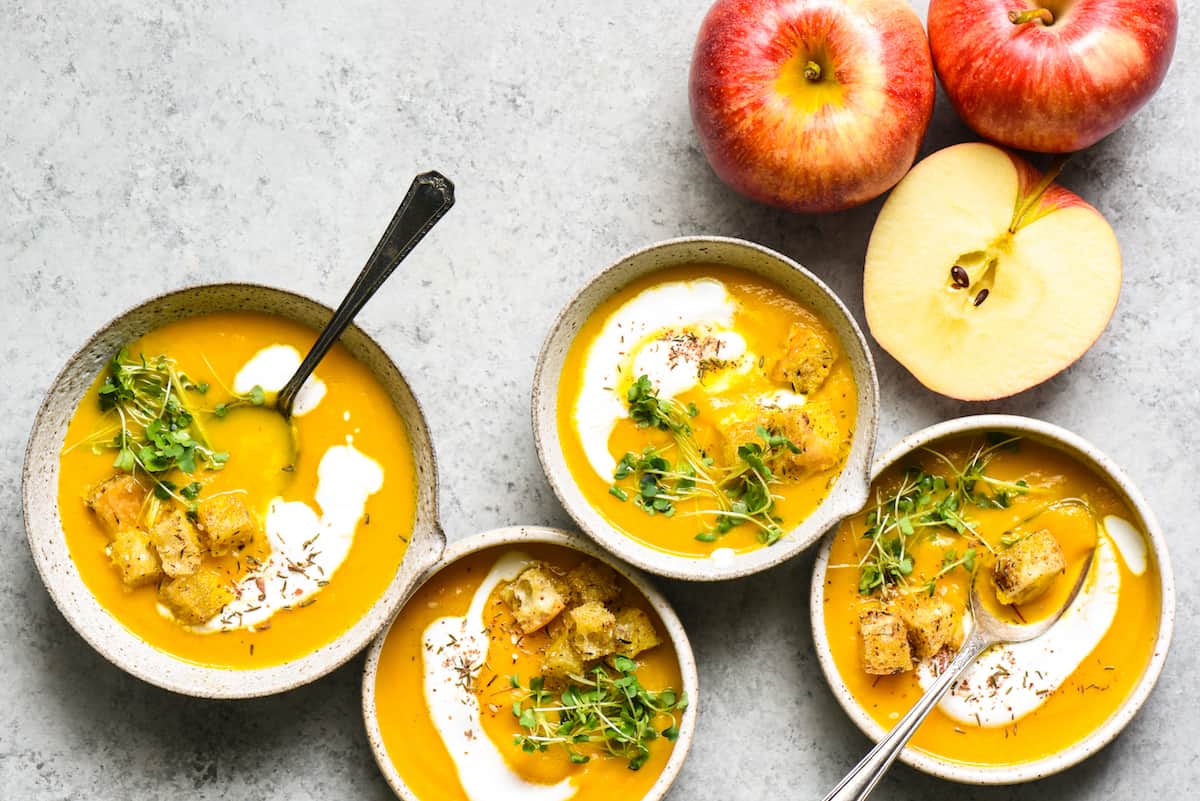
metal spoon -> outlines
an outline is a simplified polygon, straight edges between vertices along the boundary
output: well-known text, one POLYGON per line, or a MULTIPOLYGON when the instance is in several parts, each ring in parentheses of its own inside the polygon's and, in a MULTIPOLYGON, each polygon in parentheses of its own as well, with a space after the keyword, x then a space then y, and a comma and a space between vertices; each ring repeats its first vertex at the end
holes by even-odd
POLYGON ((454 184, 436 170, 417 175, 375 249, 353 285, 292 376, 276 396, 274 407, 290 422, 296 397, 302 386, 356 315, 401 262, 451 207, 454 202, 454 184))
POLYGON ((878 744, 863 758, 822 801, 862 801, 867 798, 926 717, 964 671, 985 651, 993 645, 1031 641, 1048 631, 1072 603, 1085 583, 1095 551, 1089 554, 1069 596, 1055 613, 1047 618, 1031 624, 1012 624, 994 617, 981 601, 976 588, 972 585, 969 603, 974 625, 958 653, 912 708, 878 744))

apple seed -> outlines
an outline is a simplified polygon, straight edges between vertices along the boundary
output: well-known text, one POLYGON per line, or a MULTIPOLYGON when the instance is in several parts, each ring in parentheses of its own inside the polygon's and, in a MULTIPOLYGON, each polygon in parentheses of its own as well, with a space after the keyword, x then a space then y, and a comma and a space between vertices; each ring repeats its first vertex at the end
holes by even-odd
POLYGON ((956 264, 952 267, 950 272, 955 289, 964 289, 970 287, 970 282, 969 277, 965 269, 961 266, 956 264))
POLYGON ((977 294, 973 302, 974 307, 979 307, 987 298, 989 294, 989 290, 986 287, 977 294))

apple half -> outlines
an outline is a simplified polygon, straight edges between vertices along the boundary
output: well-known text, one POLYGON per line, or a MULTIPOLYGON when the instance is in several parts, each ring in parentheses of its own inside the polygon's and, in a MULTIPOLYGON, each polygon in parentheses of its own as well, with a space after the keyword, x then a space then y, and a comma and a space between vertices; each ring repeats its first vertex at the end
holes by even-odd
POLYGON ((1057 171, 1043 175, 1022 159, 988 143, 968 143, 945 148, 924 159, 898 184, 882 208, 871 235, 865 264, 864 301, 869 328, 877 342, 929 389, 960 400, 990 400, 1010 396, 1045 381, 1075 362, 1099 337, 1113 314, 1120 292, 1122 269, 1118 243, 1112 228, 1094 207, 1053 181, 1057 171))

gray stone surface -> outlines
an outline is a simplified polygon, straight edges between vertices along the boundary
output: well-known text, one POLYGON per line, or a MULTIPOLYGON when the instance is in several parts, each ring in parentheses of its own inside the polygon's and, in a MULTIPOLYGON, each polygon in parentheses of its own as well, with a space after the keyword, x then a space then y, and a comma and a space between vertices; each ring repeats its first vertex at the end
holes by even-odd
MULTIPOLYGON (((425 404, 442 462, 444 520, 452 538, 513 522, 570 524, 541 475, 531 442, 527 399, 536 352, 555 312, 586 277, 629 249, 665 237, 699 232, 743 236, 783 250, 827 279, 861 318, 861 264, 877 204, 826 217, 801 217, 761 208, 732 195, 713 178, 695 144, 684 95, 691 44, 707 2, 315 2, 0 3, 0 345, 6 375, 0 437, 0 798, 387 799, 358 719, 360 659, 308 689, 240 704, 178 698, 130 679, 93 653, 56 612, 38 579, 24 541, 17 482, 34 408, 59 365, 82 340, 118 310, 160 290, 224 278, 270 282, 335 302, 356 272, 415 171, 436 167, 457 180, 459 204, 361 318, 391 352, 425 404)), ((1113 137, 1071 161, 1064 179, 1110 217, 1125 252, 1125 290, 1110 329, 1077 366, 1038 389, 1005 402, 971 406, 933 396, 877 351, 884 400, 881 446, 935 420, 984 410, 1026 413, 1060 423, 1090 438, 1124 464, 1158 510, 1172 544, 1181 596, 1173 656, 1150 703, 1117 742, 1081 767, 1038 785, 1006 789, 960 788, 897 767, 876 796, 891 799, 1146 798, 1180 790, 1200 777, 1198 618, 1192 592, 1200 557, 1194 529, 1200 397, 1194 247, 1200 192, 1195 87, 1200 80, 1196 28, 1184 26, 1172 73, 1154 101, 1113 137)), ((813 655, 806 605, 811 556, 762 576, 714 587, 664 586, 692 633, 705 693, 697 740, 672 799, 818 798, 868 746, 827 691, 813 655)), ((970 137, 942 97, 923 152, 970 137)))

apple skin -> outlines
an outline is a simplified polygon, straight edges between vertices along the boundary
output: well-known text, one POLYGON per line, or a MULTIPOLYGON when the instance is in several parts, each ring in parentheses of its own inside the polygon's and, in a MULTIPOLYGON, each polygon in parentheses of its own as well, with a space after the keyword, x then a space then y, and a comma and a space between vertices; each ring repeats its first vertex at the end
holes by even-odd
POLYGON ((689 94, 692 118, 702 149, 718 177, 736 191, 754 200, 799 212, 830 212, 863 204, 893 187, 912 165, 932 114, 935 84, 928 44, 920 19, 903 0, 717 0, 700 28, 691 66, 689 94), (821 66, 820 80, 807 80, 802 72, 809 59, 821 66))
POLYGON ((981 136, 1014 148, 1047 153, 1069 153, 1089 146, 1115 130, 1152 96, 1163 80, 1174 50, 1178 20, 1176 0, 1075 0, 1071 2, 1026 2, 1022 0, 931 0, 928 12, 929 39, 937 72, 947 95, 963 120, 981 136), (1057 17, 1048 27, 1038 20, 1016 24, 1009 20, 1009 11, 1019 12, 1044 6, 1057 17))

